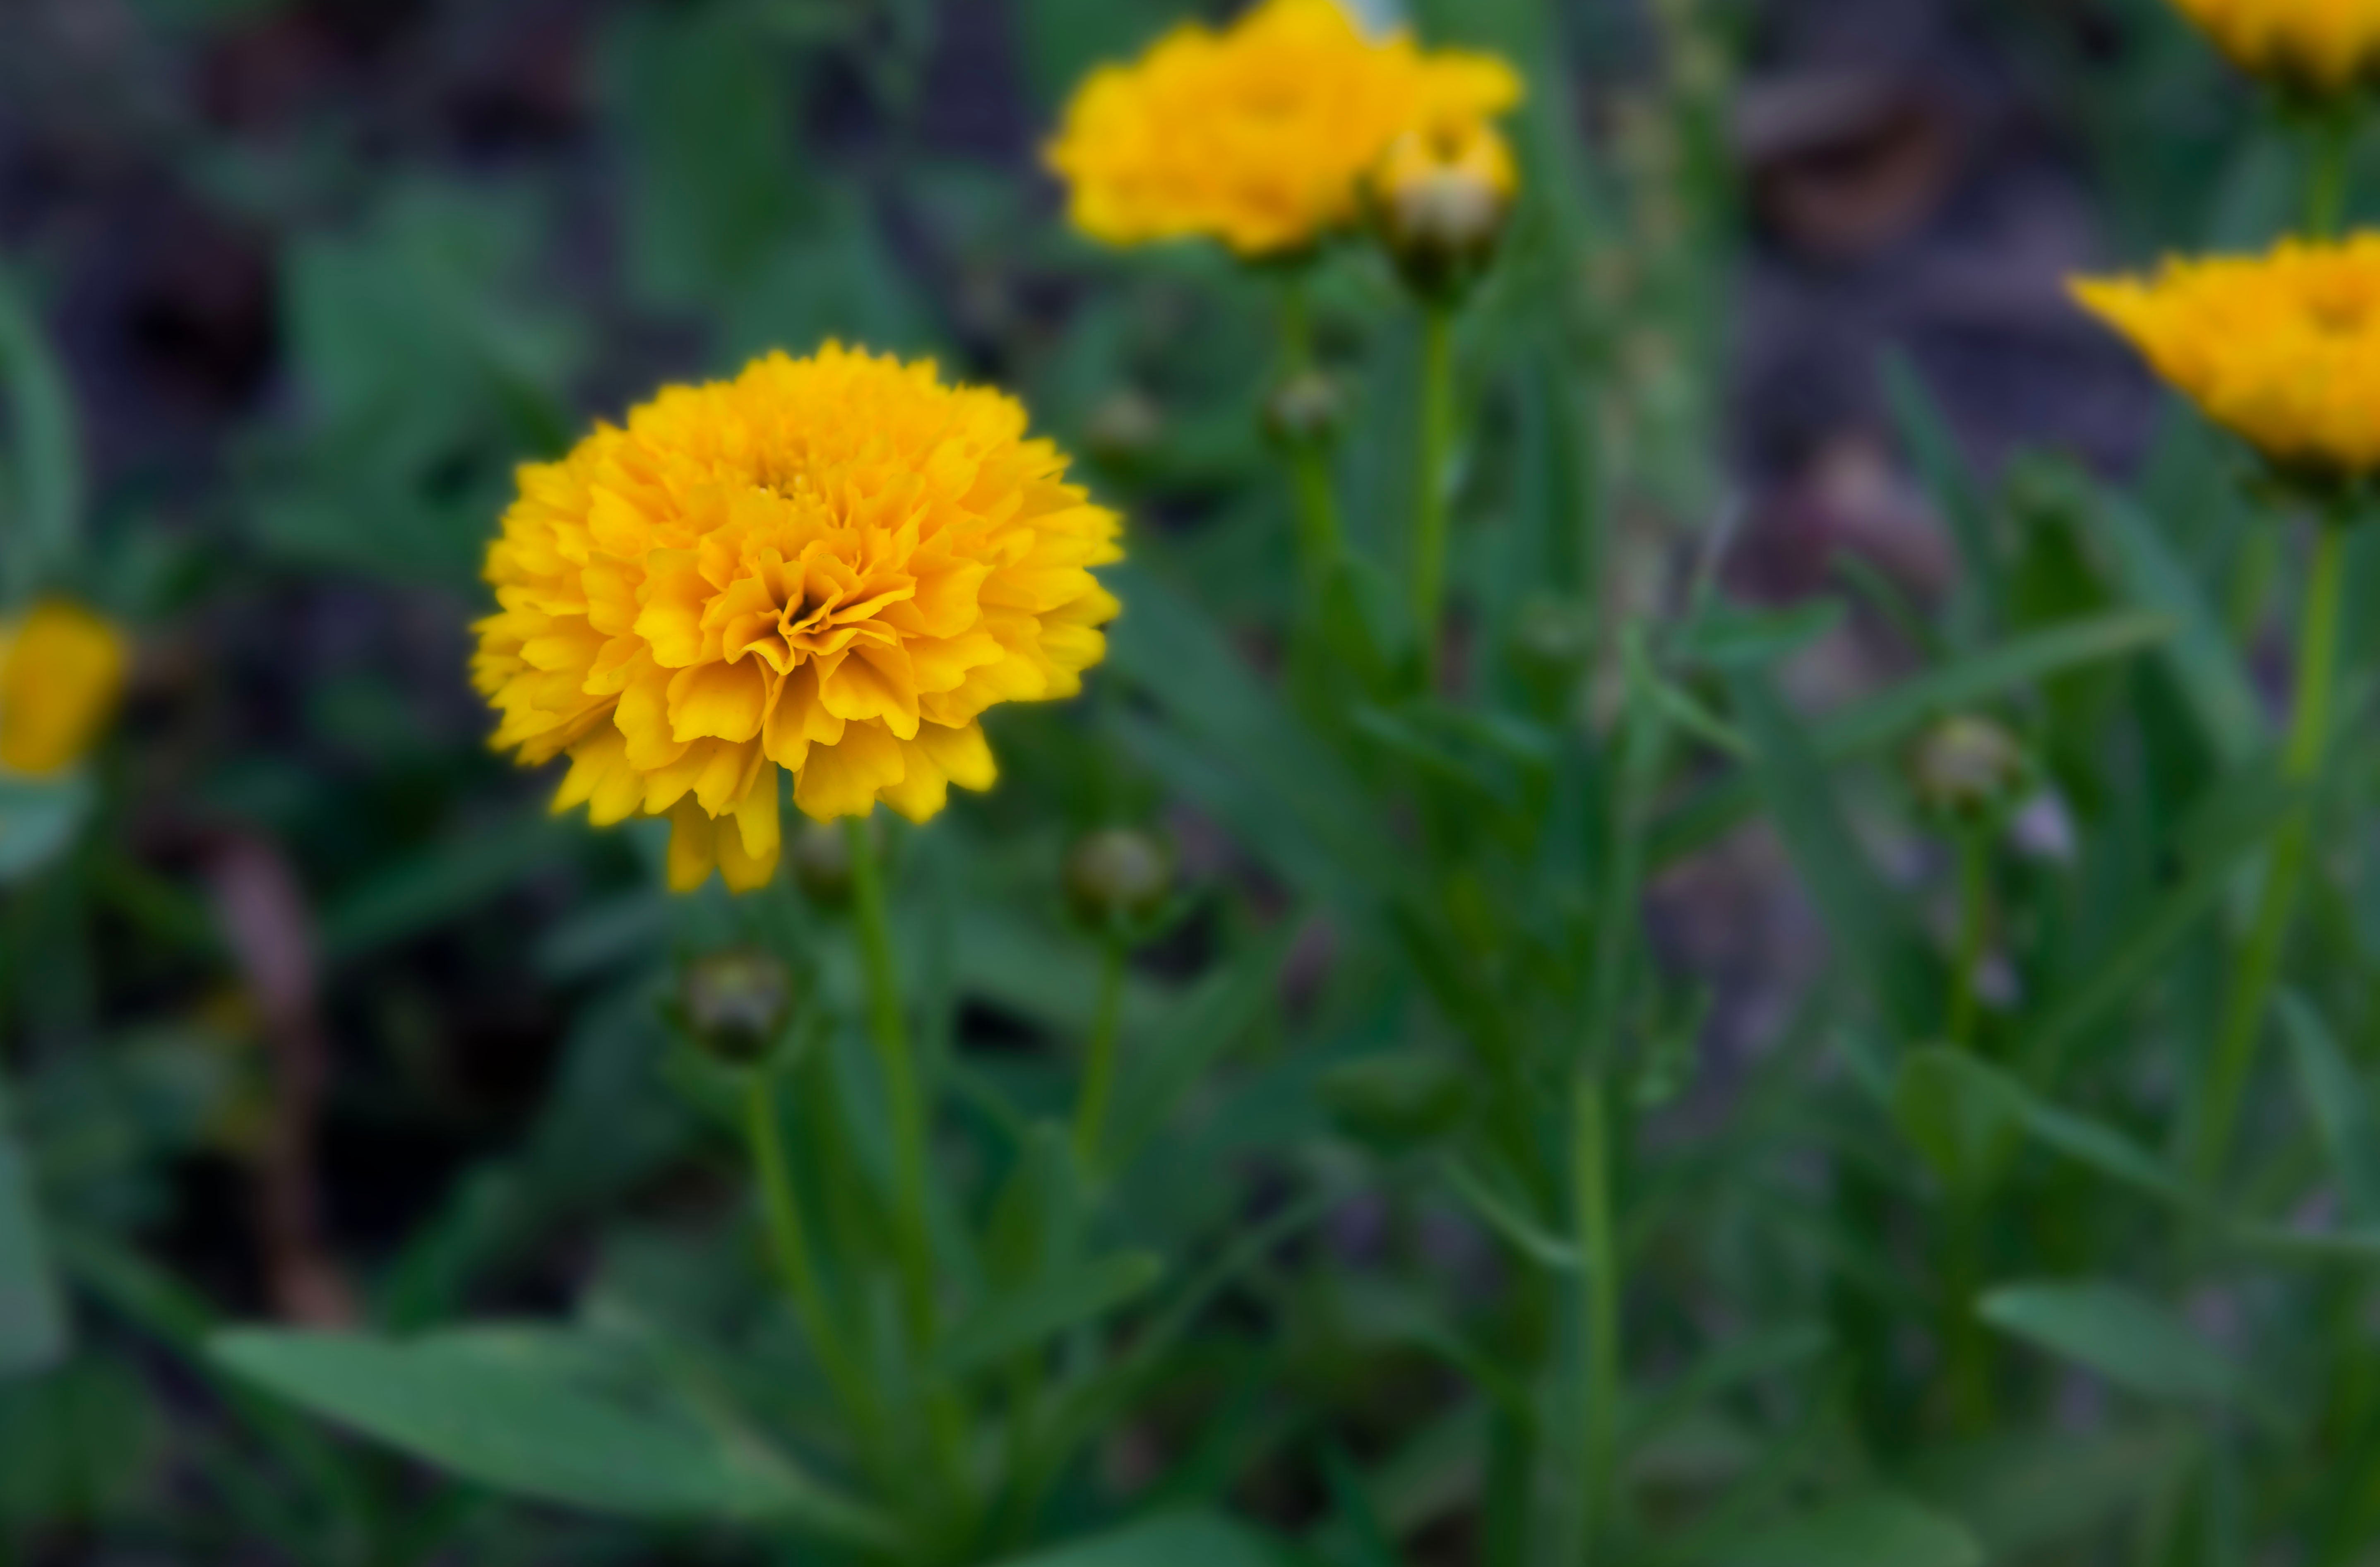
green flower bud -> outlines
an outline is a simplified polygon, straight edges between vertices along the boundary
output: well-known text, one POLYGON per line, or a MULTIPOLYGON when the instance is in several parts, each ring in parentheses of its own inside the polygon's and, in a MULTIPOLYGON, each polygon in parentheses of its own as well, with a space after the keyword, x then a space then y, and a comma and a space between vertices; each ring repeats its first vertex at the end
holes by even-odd
POLYGON ((1909 760, 1910 780, 1916 796, 1926 808, 1946 816, 1970 820, 1980 819, 2014 805, 2029 782, 2031 769, 2022 745, 2007 728, 1989 719, 1973 715, 1958 715, 1941 721, 1920 738, 1909 760))
POLYGON ((1127 468, 1147 458, 1160 442, 1164 432, 1163 412, 1153 399, 1136 388, 1126 386, 1111 393, 1093 409, 1084 428, 1084 446, 1093 458, 1117 468, 1127 468))
POLYGON ((1149 833, 1126 829, 1106 829, 1089 834, 1077 843, 1065 858, 1062 874, 1063 888, 1072 911, 1085 924, 1100 929, 1149 917, 1163 906, 1173 887, 1173 862, 1164 846, 1149 833))
POLYGON ((680 1009, 688 1030, 704 1049, 722 1061, 746 1065, 764 1056, 781 1035, 792 1013, 795 999, 793 976, 782 961, 762 950, 737 948, 708 954, 687 965, 681 980, 680 1009))
POLYGON ((844 830, 839 822, 821 823, 805 819, 793 836, 791 857, 795 882, 809 900, 822 908, 840 909, 849 905, 853 887, 853 865, 844 830))
POLYGON ((1293 376, 1278 385, 1268 399, 1263 415, 1267 434, 1280 445, 1292 449, 1326 444, 1335 438, 1344 419, 1344 401, 1337 383, 1320 370, 1307 370, 1293 376))

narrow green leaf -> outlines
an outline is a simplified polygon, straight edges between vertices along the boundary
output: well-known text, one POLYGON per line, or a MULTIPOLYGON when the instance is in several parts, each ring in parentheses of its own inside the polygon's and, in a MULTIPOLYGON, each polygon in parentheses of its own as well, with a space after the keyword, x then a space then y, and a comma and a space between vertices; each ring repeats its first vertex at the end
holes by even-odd
POLYGON ((2009 1085, 1960 1049, 1932 1044, 1905 1054, 1894 1082, 1891 1104, 1895 1123, 1947 1187, 1959 1192, 1982 1189, 2013 1145, 2016 1104, 2009 1085))
POLYGON ((1509 1195, 1463 1159, 1449 1159, 1445 1167, 1450 1186, 1481 1219, 1520 1252, 1551 1271, 1576 1272, 1582 1268, 1578 1247, 1528 1210, 1525 1201, 1509 1195))
POLYGON ((2086 1282, 2008 1285, 1986 1294, 1977 1308, 1984 1319, 2006 1332, 2101 1376, 2113 1384, 2146 1397, 2196 1403, 2232 1402, 2241 1391, 2238 1372, 2229 1361, 2160 1306, 2118 1282, 2086 1282))
POLYGON ((1843 621, 1846 605, 1839 599, 1820 599, 1782 611, 1754 611, 1733 606, 1718 606, 1687 627, 1671 652, 1675 658, 1723 669, 1742 667, 1766 668, 1833 632, 1843 621))
POLYGON ((655 1389, 634 1402, 583 1371, 583 1363, 548 1353, 505 1354, 485 1335, 394 1342, 350 1335, 241 1330, 212 1340, 212 1356, 236 1373, 321 1416, 490 1487, 562 1505, 627 1516, 797 1526, 854 1542, 880 1545, 894 1536, 890 1523, 832 1491, 779 1455, 710 1427, 655 1389))
POLYGON ((1183 1513, 1143 1522, 1087 1540, 1010 1561, 1003 1567, 1281 1567, 1283 1557, 1267 1538, 1250 1528, 1216 1513, 1183 1513))
POLYGON ((2112 547, 2117 573, 2129 598, 2165 618, 2175 629, 2160 649, 2212 749, 2231 767, 2245 765, 2266 745, 2270 728, 2254 688, 2221 622, 2155 524, 2126 498, 2102 492, 2096 506, 2100 526, 2094 531, 2112 547))
POLYGON ((937 1359, 937 1370, 945 1377, 962 1377, 1035 1349, 1066 1330, 1094 1322, 1145 1294, 1164 1274, 1162 1261, 1151 1253, 1135 1252, 1111 1256, 1042 1277, 1014 1293, 997 1296, 954 1329, 937 1359))
POLYGON ((1726 1549, 1711 1558, 1722 1567, 1983 1567, 1985 1559, 1981 1545, 1961 1524, 1892 1492, 1876 1494, 1840 1502, 1759 1530, 1758 1537, 1726 1549))
POLYGON ((1964 565, 1950 607, 1949 640, 1955 648, 1973 648, 2002 617, 2008 599, 2002 559, 1993 544, 1992 514, 1948 423, 1915 369, 1904 354, 1888 354, 1882 370, 1886 399, 1905 450, 1921 485, 1950 528, 1964 565))
POLYGON ((2178 1173, 2121 1133, 2102 1123, 2044 1099, 2000 1068, 1966 1051, 1933 1046, 1912 1057, 1904 1067, 1895 1095, 1896 1112, 1906 1116, 1902 1127, 1929 1149, 1929 1159, 1987 1157, 1990 1141, 2004 1128, 2019 1128, 2041 1145, 2157 1200, 2180 1206, 2193 1205, 2196 1197, 2178 1173))
POLYGON ((16 495, 0 495, 0 604, 30 597, 74 551, 83 520, 84 468, 73 403, 63 370, 45 341, 30 308, 8 273, 0 271, 0 395, 6 395, 5 419, 0 419, 0 448, 8 454, 7 470, 18 478, 16 495))
POLYGON ((12 1111, 5 1091, 0 1091, 0 1379, 44 1370, 64 1359, 68 1343, 67 1318, 35 1205, 30 1166, 16 1135, 12 1111))
POLYGON ((2303 997, 2293 992, 2282 996, 2279 1009, 2291 1049, 2301 1096, 2337 1173, 2350 1217, 2363 1223, 2380 1222, 2380 1121, 2375 1121, 2371 1085, 2347 1058, 2323 1018, 2303 997))
POLYGON ((1162 1027, 1148 1037, 1126 1041, 1127 1059, 1117 1093, 1103 1162, 1112 1172, 1123 1171, 1150 1144, 1196 1086, 1206 1079, 1218 1059, 1238 1043, 1277 1002, 1277 978, 1303 920, 1284 920, 1279 932, 1248 948, 1205 979, 1175 1005, 1162 1027))
POLYGON ((1904 1045, 1927 1039, 1940 1023, 1940 965, 1924 946, 1902 909, 1876 874, 1840 812, 1824 763, 1797 716, 1789 711, 1763 675, 1739 669, 1729 679, 1739 723, 1756 749, 1754 779, 1799 873, 1822 913, 1844 960, 1876 998, 1904 1045))
POLYGON ((363 883, 324 911, 322 929, 323 952, 333 961, 344 961, 407 939, 476 909, 559 857, 577 838, 577 828, 555 820, 540 808, 532 815, 511 820, 492 830, 452 839, 363 883))
MULTIPOLYGON (((2158 644, 2171 633, 2172 623, 2160 614, 2127 610, 2069 623, 2020 638, 1935 669, 1879 696, 1819 721, 1805 745, 1828 765, 1876 754, 1908 737, 1931 718, 1998 698, 2071 669, 2137 652, 2158 644)), ((1753 776, 1739 776, 1718 784, 1689 802, 1656 829, 1649 848, 1655 866, 1667 865, 1704 847, 1754 815, 1762 802, 1761 789, 1753 776)))

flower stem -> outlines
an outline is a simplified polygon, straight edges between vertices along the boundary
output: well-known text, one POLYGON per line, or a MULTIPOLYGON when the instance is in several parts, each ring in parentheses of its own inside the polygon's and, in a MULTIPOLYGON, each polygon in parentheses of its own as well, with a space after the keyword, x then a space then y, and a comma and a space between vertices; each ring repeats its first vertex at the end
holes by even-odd
POLYGON ((2319 240, 2334 240, 2344 231, 2349 201, 2353 151, 2360 122, 2360 115, 2333 108, 2321 115, 2310 131, 2313 148, 2307 212, 2308 237, 2319 240))
POLYGON ((1425 306, 1416 514, 1412 565, 1412 603, 1427 691, 1437 684, 1448 540, 1449 466, 1453 442, 1454 415, 1451 308, 1433 301, 1425 306))
POLYGON ((1596 1541, 1609 1531, 1621 1374, 1621 1258, 1615 1243, 1605 1079, 1598 1070, 1585 1066, 1573 1075, 1572 1176, 1581 1298, 1578 1408, 1581 1422, 1584 1539, 1590 1561, 1597 1555, 1596 1541))
POLYGON ((1991 915, 1990 836, 1985 828, 1965 825, 1958 833, 1961 914, 1949 1002, 1949 1033, 1951 1043, 1962 1049, 1973 1046, 1979 1012, 1977 991, 1978 977, 1984 959, 1991 915))
MULTIPOLYGON (((2301 797, 2276 830, 2253 924, 2239 957, 2203 1095, 2194 1170, 2204 1182, 2218 1180, 2228 1160, 2240 1106, 2311 855, 2313 827, 2312 800, 2301 797)), ((2345 573, 2346 526, 2340 517, 2321 520, 2302 620, 2292 726, 2284 760, 2284 780, 2302 789, 2321 771, 2328 737, 2345 573)))
POLYGON ((774 1074, 765 1063, 750 1071, 746 1098, 746 1132, 763 1205, 774 1263, 811 1348, 831 1385, 869 1444, 875 1439, 879 1420, 868 1385, 842 1334, 813 1259, 787 1158, 776 1101, 774 1074))
POLYGON ((881 865, 866 818, 853 817, 844 821, 852 869, 854 907, 868 983, 870 1029, 886 1090, 894 1153, 895 1245, 901 1266, 903 1313, 912 1345, 921 1351, 930 1343, 934 1330, 934 1275, 928 1204, 929 1179, 927 1119, 915 1058, 908 1039, 891 940, 881 865))
POLYGON ((1087 1173, 1095 1172, 1103 1130, 1112 1097, 1125 964, 1125 943, 1111 934, 1104 940, 1100 988, 1075 1126, 1075 1144, 1078 1163, 1087 1173))
MULTIPOLYGON (((1296 439, 1286 443, 1296 503, 1297 542, 1303 578, 1313 600, 1318 602, 1345 547, 1331 473, 1329 443, 1321 439, 1296 439)), ((1318 369, 1305 275, 1302 269, 1291 273, 1284 285, 1281 322, 1281 352, 1284 382, 1314 372, 1318 369)))

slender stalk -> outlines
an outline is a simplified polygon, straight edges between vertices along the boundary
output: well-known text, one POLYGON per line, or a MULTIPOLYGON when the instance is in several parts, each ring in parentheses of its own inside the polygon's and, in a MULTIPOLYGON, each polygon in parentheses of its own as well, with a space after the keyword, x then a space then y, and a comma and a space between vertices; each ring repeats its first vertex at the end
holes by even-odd
POLYGON ((1449 467, 1453 442, 1454 415, 1451 308, 1433 301, 1425 306, 1416 511, 1412 563, 1412 607, 1425 670, 1425 689, 1434 688, 1437 683, 1448 541, 1449 467))
POLYGON ((2331 109, 2324 114, 2312 129, 2313 166, 2309 184, 2307 224, 2309 237, 2320 240, 2337 239, 2345 230, 2353 152, 2360 115, 2331 109))
MULTIPOLYGON (((1297 541, 1302 576, 1310 596, 1318 601, 1344 550, 1343 529, 1335 495, 1328 439, 1293 434, 1285 442, 1296 503, 1297 541)), ((1301 269, 1292 272, 1284 285, 1281 325, 1283 385, 1318 370, 1305 274, 1301 269)))
POLYGON ((1124 941, 1111 934, 1104 940, 1100 988, 1075 1125, 1075 1145, 1078 1163, 1086 1172, 1096 1172, 1101 1139, 1113 1092, 1126 956, 1124 941))
MULTIPOLYGON (((2253 1065, 2258 1037, 2269 1006, 2312 851, 2313 824, 2312 801, 2301 798, 2277 829, 2253 922, 2240 954, 2203 1092, 2193 1169, 2205 1183, 2218 1179, 2227 1162, 2243 1094, 2253 1065)), ((2321 771, 2329 734, 2345 574, 2346 528, 2342 517, 2327 517, 2321 522, 2302 618, 2293 718, 2284 762, 2286 782, 2301 788, 2311 784, 2321 771)))
POLYGON ((865 817, 844 820, 853 874, 854 908, 868 983, 870 1028, 887 1095, 894 1153, 896 1248, 901 1261, 904 1318, 914 1347, 925 1348, 933 1339, 935 1311, 931 1236, 928 1212, 929 1180, 927 1118, 915 1057, 908 1038, 892 944, 880 862, 865 817))
POLYGON ((765 1063, 750 1071, 746 1098, 746 1132, 762 1201, 774 1264, 812 1350, 829 1381, 868 1442, 874 1441, 880 1420, 869 1387, 841 1330, 816 1267, 791 1173, 774 1095, 775 1075, 765 1063))
POLYGON ((1974 1045, 1978 1014, 1978 975, 1984 960, 1991 917, 1990 838, 1987 828, 1971 825, 1961 828, 1957 843, 1960 876, 1960 920, 1949 1006, 1949 1033, 1951 1043, 1964 1050, 1974 1045))
POLYGON ((1588 1561, 1597 1558, 1597 1541, 1610 1532, 1621 1370, 1620 1305, 1621 1260, 1615 1241, 1610 1172, 1611 1155, 1604 1076, 1594 1068, 1584 1068, 1573 1075, 1572 1174, 1577 1247, 1582 1267, 1578 1402, 1582 1435, 1581 1506, 1588 1561))

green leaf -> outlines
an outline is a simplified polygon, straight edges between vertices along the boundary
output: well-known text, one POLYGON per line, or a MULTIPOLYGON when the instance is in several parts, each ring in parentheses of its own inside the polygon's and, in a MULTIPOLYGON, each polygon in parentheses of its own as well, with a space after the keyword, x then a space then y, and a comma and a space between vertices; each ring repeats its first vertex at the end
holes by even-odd
POLYGON ((241 1330, 217 1335, 210 1344, 214 1359, 252 1382, 334 1422, 484 1485, 548 1502, 631 1517, 798 1526, 854 1542, 880 1545, 894 1536, 890 1523, 838 1495, 741 1433, 716 1428, 655 1390, 633 1401, 578 1358, 547 1352, 506 1354, 501 1341, 469 1333, 397 1343, 358 1335, 241 1330))
POLYGON ((485 831, 451 838, 352 889, 324 910, 322 939, 325 957, 336 963, 399 942, 471 912, 551 864, 579 839, 580 826, 555 820, 541 808, 485 831))
POLYGON ((1582 1269, 1578 1247, 1531 1211, 1527 1200, 1505 1190, 1502 1184, 1476 1170, 1465 1160, 1451 1157, 1445 1163, 1446 1179, 1452 1191, 1515 1249, 1549 1270, 1574 1272, 1582 1269))
POLYGON ((1009 1561, 1003 1567, 1281 1567, 1283 1557, 1266 1537, 1245 1526, 1215 1513, 1184 1513, 1144 1522, 1085 1541, 1009 1561))
MULTIPOLYGON (((1819 721, 1804 746, 1830 765, 1877 753, 1911 735, 1929 719, 1995 698, 2069 670, 2139 651, 2162 642, 2172 631, 2172 622, 2158 614, 2127 610, 2076 621, 2028 635, 1932 670, 1877 697, 1819 721)), ((1754 815, 1764 797, 1755 778, 1739 777, 1717 785, 1662 822, 1654 832, 1650 850, 1654 865, 1665 865, 1704 847, 1754 815)))
POLYGON ((2126 499, 2102 492, 2096 510, 2100 525, 2093 531, 2112 547, 2117 573, 2129 598, 2165 618, 2175 629, 2160 650, 2211 748, 2231 767, 2242 766, 2268 742, 2269 727, 2254 688, 2221 622, 2153 522, 2126 499))
POLYGON ((1968 1524, 1996 1561, 2028 1561, 2055 1544, 2083 1541, 2170 1482, 2193 1445, 2189 1433, 2168 1422, 2153 1427, 2099 1432, 2017 1433, 1956 1446, 1922 1458, 1902 1477, 1921 1499, 1968 1524))
POLYGON ((1895 1079, 1890 1105, 1896 1124, 1948 1188, 1971 1192, 1987 1185, 2013 1145, 2013 1106, 1997 1081, 1967 1071, 1971 1062, 1964 1051, 1946 1046, 1926 1046, 1905 1055, 1895 1079))
POLYGON ((1838 599, 1822 599, 1782 611, 1754 611, 1729 605, 1718 606, 1688 626, 1673 650, 1675 657, 1719 669, 1767 668, 1833 632, 1842 622, 1846 606, 1838 599))
POLYGON ((42 869, 71 846, 95 803, 95 790, 86 774, 77 772, 60 780, 34 780, 0 776, 0 887, 42 869))
POLYGON ((1983 1567, 1985 1558, 1981 1545, 1963 1525, 1901 1496, 1880 1493, 1829 1505, 1760 1530, 1757 1538, 1719 1552, 1711 1559, 1723 1567, 1983 1567))
POLYGON ((1342 899, 1354 892, 1376 897, 1393 885, 1401 860, 1390 852, 1364 790, 1282 706, 1201 612, 1145 571, 1125 565, 1106 574, 1107 584, 1128 607, 1110 634, 1110 662, 1119 674, 1157 701, 1178 734, 1171 735, 1131 713, 1118 715, 1124 739, 1173 784, 1196 797, 1278 869, 1342 899))
POLYGON ((5 1093, 0 1093, 0 1379, 43 1370, 63 1360, 68 1344, 67 1318, 35 1206, 29 1162, 16 1136, 12 1113, 5 1093))
POLYGON ((2281 997, 2280 1013, 2292 1051, 2301 1094, 2338 1175, 2350 1216, 2364 1223, 2380 1222, 2380 1122, 2375 1122, 2371 1085, 2344 1054, 2324 1019, 2303 997, 2293 992, 2281 997))
POLYGON ((1127 1058, 1116 1097, 1102 1163, 1111 1172, 1123 1172, 1153 1139, 1220 1057, 1240 1040, 1277 1003, 1277 978, 1303 921, 1294 917, 1282 921, 1280 930, 1238 954, 1176 1003, 1162 1028, 1145 1038, 1126 1041, 1127 1058))
POLYGON ((1111 1256, 1043 1277, 1014 1293, 995 1297, 955 1328, 938 1355, 937 1369, 944 1376, 958 1378, 1035 1349, 1061 1332, 1099 1319, 1148 1292, 1164 1273, 1162 1260, 1151 1253, 1135 1252, 1111 1256))
POLYGON ((1755 672, 1738 670, 1730 682, 1739 723, 1757 751, 1753 774, 1775 825, 1849 967, 1876 998, 1904 1044, 1926 1039, 1940 1023, 1940 964, 1923 943, 1900 904, 1876 874, 1840 814, 1821 756, 1807 738, 1803 722, 1786 709, 1765 677, 1755 672))
POLYGON ((83 523, 85 475, 73 403, 64 370, 51 350, 28 303, 8 273, 0 270, 0 398, 5 398, 5 418, 0 418, 0 449, 8 454, 5 470, 18 479, 16 494, 0 494, 0 606, 32 596, 74 554, 83 523))
POLYGON ((1949 526, 1964 565, 1950 605, 1949 636, 1952 646, 1962 650, 1975 646, 2003 617, 2008 597, 2000 555, 1994 546, 1991 512, 1949 425, 1908 357, 1896 351, 1888 356, 1883 367, 1884 392, 1900 437, 1922 487, 1949 526))
POLYGON ((2241 1390, 2238 1371, 2225 1357, 2160 1306, 2123 1285, 2104 1282, 2025 1283, 1993 1290, 1977 1307, 1985 1321, 2144 1397, 2196 1403, 2221 1403, 2236 1399, 2241 1390))

